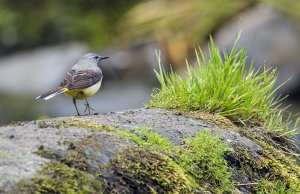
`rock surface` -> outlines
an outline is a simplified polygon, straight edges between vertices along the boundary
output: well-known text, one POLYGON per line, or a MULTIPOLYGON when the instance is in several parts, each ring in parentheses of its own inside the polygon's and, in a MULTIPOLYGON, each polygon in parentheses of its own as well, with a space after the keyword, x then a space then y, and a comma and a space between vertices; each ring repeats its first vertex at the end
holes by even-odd
POLYGON ((176 145, 181 145, 184 138, 193 136, 198 132, 202 130, 208 130, 232 147, 239 147, 250 151, 251 157, 255 157, 263 148, 251 140, 242 136, 235 130, 228 130, 216 128, 204 123, 200 120, 185 116, 180 113, 176 113, 171 111, 156 109, 139 109, 120 112, 114 112, 98 115, 67 118, 60 118, 20 123, 8 125, 0 128, 0 192, 8 192, 22 179, 29 179, 33 177, 43 164, 49 163, 53 159, 71 166, 78 169, 83 169, 87 171, 96 171, 105 177, 110 181, 111 176, 98 166, 106 165, 115 156, 126 148, 137 146, 133 141, 127 141, 114 133, 109 129, 112 127, 129 132, 136 128, 147 127, 159 134, 167 138, 176 145), (77 155, 84 154, 82 158, 79 157, 74 161, 67 159, 72 157, 69 152, 71 147, 79 147, 82 152, 76 152, 77 155), (94 129, 100 126, 108 130, 96 130, 94 129), (43 154, 54 154, 44 158, 43 154), (76 121, 75 124, 68 121, 76 121))

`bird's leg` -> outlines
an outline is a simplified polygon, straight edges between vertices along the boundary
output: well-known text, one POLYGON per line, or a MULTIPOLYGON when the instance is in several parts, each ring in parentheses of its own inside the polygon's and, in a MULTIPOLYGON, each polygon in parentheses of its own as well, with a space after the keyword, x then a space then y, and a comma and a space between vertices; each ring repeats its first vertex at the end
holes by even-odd
POLYGON ((91 108, 86 98, 85 97, 86 105, 85 103, 86 109, 85 108, 84 112, 88 111, 89 116, 90 114, 90 110, 94 110, 95 109, 91 108))
POLYGON ((77 116, 80 116, 76 103, 76 99, 74 97, 73 99, 73 103, 75 107, 77 112, 77 116))

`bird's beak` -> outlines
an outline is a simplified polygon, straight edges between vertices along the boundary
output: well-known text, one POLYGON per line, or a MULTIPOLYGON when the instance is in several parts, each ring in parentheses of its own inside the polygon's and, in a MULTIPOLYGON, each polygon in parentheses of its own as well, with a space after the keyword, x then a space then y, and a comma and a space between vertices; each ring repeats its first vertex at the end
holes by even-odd
POLYGON ((109 58, 110 57, 101 57, 101 60, 109 58))

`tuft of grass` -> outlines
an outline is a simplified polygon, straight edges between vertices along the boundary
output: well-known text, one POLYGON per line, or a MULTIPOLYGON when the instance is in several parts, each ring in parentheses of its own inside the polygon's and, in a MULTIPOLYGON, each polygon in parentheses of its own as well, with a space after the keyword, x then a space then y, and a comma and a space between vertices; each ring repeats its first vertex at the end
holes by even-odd
POLYGON ((247 59, 246 46, 239 48, 237 46, 238 36, 232 48, 229 52, 224 51, 223 55, 214 44, 212 37, 210 37, 209 52, 208 56, 204 55, 201 48, 195 49, 196 57, 197 61, 193 67, 187 62, 187 70, 185 78, 181 77, 172 70, 168 74, 162 66, 159 52, 157 55, 159 66, 159 72, 155 71, 157 77, 162 88, 155 90, 149 103, 150 106, 167 109, 174 109, 187 112, 196 111, 201 111, 219 114, 228 118, 235 123, 245 125, 249 123, 266 126, 273 131, 286 131, 291 122, 283 120, 283 114, 284 110, 280 109, 281 102, 285 97, 281 98, 276 95, 276 92, 284 83, 275 88, 275 84, 278 76, 277 70, 273 68, 267 68, 265 65, 262 69, 254 70, 252 63, 247 69, 247 59))

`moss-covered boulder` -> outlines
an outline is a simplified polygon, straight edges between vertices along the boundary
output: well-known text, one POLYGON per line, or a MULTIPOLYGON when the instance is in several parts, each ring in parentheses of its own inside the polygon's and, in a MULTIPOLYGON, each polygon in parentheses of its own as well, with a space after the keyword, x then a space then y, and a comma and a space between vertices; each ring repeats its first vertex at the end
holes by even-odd
POLYGON ((293 159, 284 149, 288 146, 286 141, 275 134, 259 129, 250 128, 246 129, 237 126, 219 115, 214 117, 217 122, 213 122, 214 115, 202 115, 198 117, 194 115, 157 109, 140 109, 92 116, 61 118, 20 123, 0 127, 0 191, 4 193, 242 193, 299 193, 300 168, 294 163, 293 159), (222 120, 222 125, 218 128, 218 120, 222 120), (227 129, 220 127, 225 125, 227 129))

